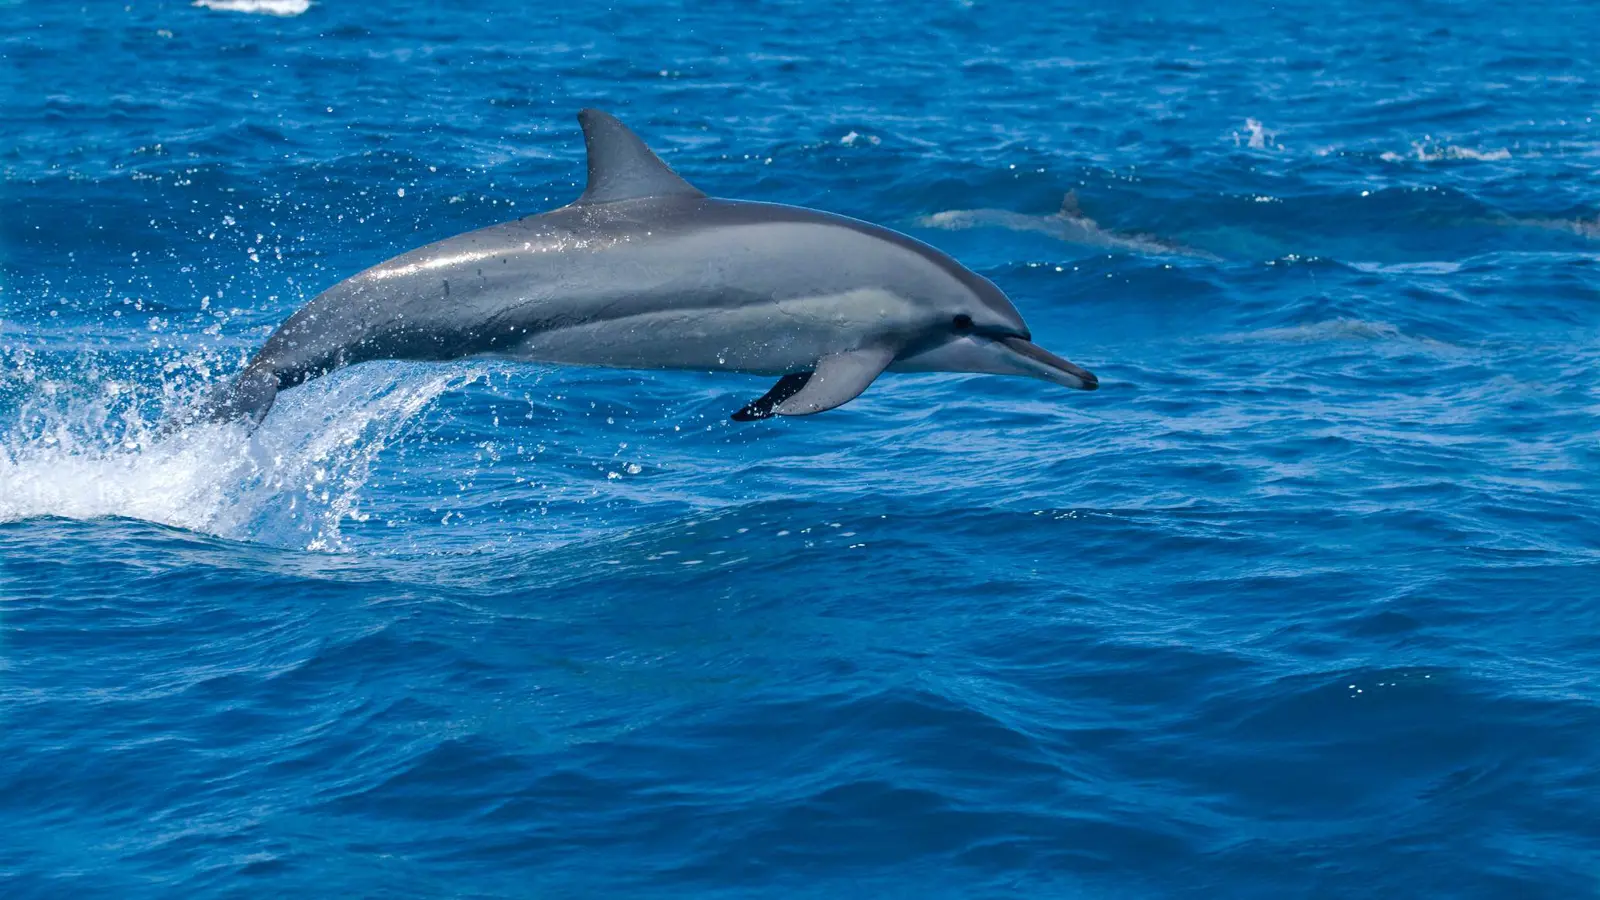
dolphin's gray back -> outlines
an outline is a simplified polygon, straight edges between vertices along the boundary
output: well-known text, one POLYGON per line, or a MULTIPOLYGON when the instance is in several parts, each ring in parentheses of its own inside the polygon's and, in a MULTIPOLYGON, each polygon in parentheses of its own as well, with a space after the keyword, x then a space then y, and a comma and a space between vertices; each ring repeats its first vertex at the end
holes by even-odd
POLYGON ((675 197, 569 207, 460 235, 403 254, 332 287, 290 318, 268 341, 257 359, 288 384, 333 368, 375 358, 440 359, 488 353, 552 362, 651 368, 720 368, 772 373, 795 371, 834 351, 846 335, 859 340, 862 320, 877 320, 884 329, 904 328, 912 303, 937 291, 942 280, 965 270, 938 251, 885 229, 826 213, 772 204, 675 197), (662 342, 659 331, 670 326, 675 340, 662 342))

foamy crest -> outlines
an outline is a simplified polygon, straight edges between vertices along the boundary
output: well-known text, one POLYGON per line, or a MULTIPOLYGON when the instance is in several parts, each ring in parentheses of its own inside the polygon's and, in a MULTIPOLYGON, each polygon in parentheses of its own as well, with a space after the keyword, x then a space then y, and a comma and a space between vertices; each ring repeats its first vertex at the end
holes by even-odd
POLYGON ((309 0, 194 0, 193 6, 215 10, 288 17, 297 16, 306 12, 312 4, 309 0))

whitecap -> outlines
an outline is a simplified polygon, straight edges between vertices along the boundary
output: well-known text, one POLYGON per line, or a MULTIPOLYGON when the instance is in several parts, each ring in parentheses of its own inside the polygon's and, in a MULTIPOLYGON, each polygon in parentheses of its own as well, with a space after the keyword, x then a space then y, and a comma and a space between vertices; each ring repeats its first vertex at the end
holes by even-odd
POLYGON ((872 145, 879 145, 882 139, 874 135, 864 134, 851 130, 840 139, 839 143, 844 146, 854 147, 863 142, 872 145))
POLYGON ((298 16, 308 11, 312 4, 310 0, 194 0, 193 6, 214 10, 286 17, 298 16))

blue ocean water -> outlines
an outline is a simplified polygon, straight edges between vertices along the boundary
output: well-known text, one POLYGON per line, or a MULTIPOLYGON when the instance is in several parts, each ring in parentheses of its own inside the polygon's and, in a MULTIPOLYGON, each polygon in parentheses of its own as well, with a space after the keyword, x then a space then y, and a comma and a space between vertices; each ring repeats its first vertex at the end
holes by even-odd
POLYGON ((1600 893, 1600 78, 1587 3, 1038 4, 835 2, 543 4, 230 0, 71 4, 10 0, 0 13, 0 894, 7 896, 903 896, 1576 897, 1600 893), (550 368, 493 362, 363 364, 285 393, 258 433, 214 426, 163 439, 156 426, 239 366, 279 321, 328 284, 421 243, 566 203, 581 189, 582 145, 573 114, 587 104, 614 111, 709 194, 814 206, 896 227, 945 249, 1007 290, 1044 344, 1099 374, 1097 394, 995 376, 888 375, 850 405, 819 417, 738 425, 726 416, 769 385, 755 377, 550 368))

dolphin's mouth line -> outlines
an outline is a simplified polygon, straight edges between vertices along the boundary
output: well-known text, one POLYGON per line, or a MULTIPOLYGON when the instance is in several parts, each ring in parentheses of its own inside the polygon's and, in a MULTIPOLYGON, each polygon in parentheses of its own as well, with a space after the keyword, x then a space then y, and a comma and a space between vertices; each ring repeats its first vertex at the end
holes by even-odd
POLYGON ((1094 374, 1047 350, 1024 338, 1013 336, 1008 336, 995 339, 1014 353, 1068 376, 1068 386, 1089 391, 1096 390, 1099 385, 1098 379, 1094 374))

